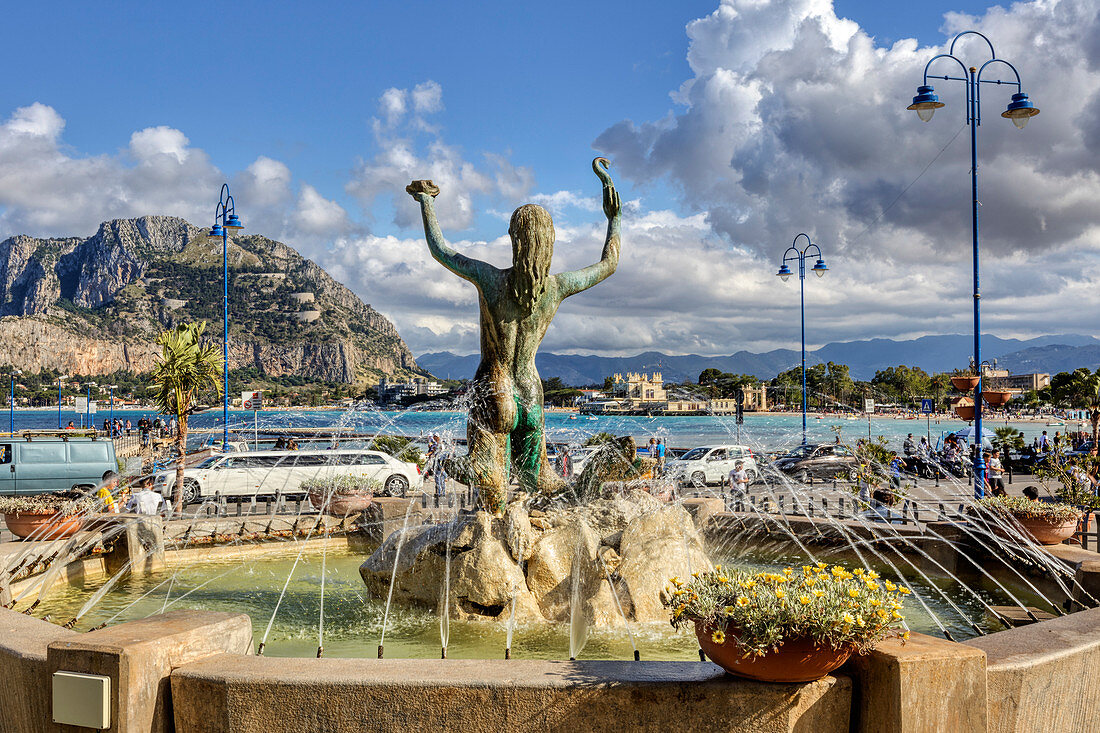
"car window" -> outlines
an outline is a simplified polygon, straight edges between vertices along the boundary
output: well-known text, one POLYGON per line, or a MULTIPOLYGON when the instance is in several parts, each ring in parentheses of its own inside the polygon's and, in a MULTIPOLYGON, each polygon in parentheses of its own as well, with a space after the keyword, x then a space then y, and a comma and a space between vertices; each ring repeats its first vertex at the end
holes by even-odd
POLYGON ((358 457, 358 465, 380 465, 385 463, 385 460, 382 456, 374 454, 361 454, 358 456, 352 456, 353 459, 358 457))
POLYGON ((843 456, 847 457, 852 455, 851 451, 847 448, 843 446, 837 446, 835 449, 836 455, 843 456))
POLYGON ((298 456, 295 465, 296 468, 309 467, 317 467, 335 464, 335 455, 313 454, 303 454, 298 456))
POLYGON ((208 469, 213 467, 221 458, 216 456, 212 456, 205 459, 196 466, 196 468, 203 469, 208 469))
POLYGON ((724 448, 720 448, 715 450, 708 456, 708 460, 717 461, 724 460, 728 459, 728 450, 724 448))
POLYGON ((796 458, 801 458, 806 456, 813 450, 812 446, 800 446, 787 453, 785 457, 796 458))
POLYGON ((69 446, 70 461, 76 463, 103 463, 108 461, 108 444, 102 441, 90 442, 78 442, 70 441, 69 446))
POLYGON ((834 446, 820 446, 815 453, 815 457, 826 457, 834 455, 834 446))
POLYGON ((0 465, 11 463, 12 457, 12 448, 10 444, 0 444, 0 465))
POLYGON ((700 460, 707 453, 708 449, 704 448, 696 448, 690 450, 681 457, 681 460, 700 460))

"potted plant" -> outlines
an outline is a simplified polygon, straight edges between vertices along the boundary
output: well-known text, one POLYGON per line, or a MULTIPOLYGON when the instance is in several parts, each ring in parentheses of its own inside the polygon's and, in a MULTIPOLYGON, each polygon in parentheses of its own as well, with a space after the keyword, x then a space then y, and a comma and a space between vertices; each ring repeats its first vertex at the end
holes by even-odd
POLYGON ((1015 521, 1037 544, 1050 545, 1058 544, 1071 537, 1076 530, 1082 513, 1076 508, 1067 504, 1035 501, 1021 497, 988 497, 980 500, 979 505, 993 515, 994 519, 1003 522, 1009 518, 1015 521))
POLYGON ((312 478, 302 482, 301 487, 308 495, 312 505, 323 513, 335 516, 345 516, 362 511, 369 507, 373 500, 373 493, 380 485, 378 481, 364 476, 344 475, 337 475, 321 478, 312 478))
POLYGON ((972 400, 964 398, 956 402, 953 408, 957 416, 964 421, 973 421, 975 417, 975 407, 972 400))
POLYGON ((950 380, 955 389, 962 392, 973 391, 977 386, 980 380, 980 376, 973 374, 972 370, 955 370, 950 380))
POLYGON ((853 653, 865 654, 886 637, 908 638, 909 632, 902 629, 902 598, 911 591, 879 577, 872 571, 819 564, 773 572, 729 571, 717 565, 714 571, 694 574, 687 583, 673 577, 661 600, 670 610, 673 627, 693 625, 702 651, 731 674, 763 681, 782 682, 806 682, 819 679, 841 666, 853 653))
POLYGON ((982 390, 982 399, 988 404, 995 407, 1004 405, 1008 402, 1012 395, 1009 391, 999 390, 982 390))
POLYGON ((96 505, 93 497, 75 491, 63 491, 36 495, 0 496, 0 511, 4 516, 6 527, 17 537, 38 540, 55 540, 70 537, 81 528, 84 518, 96 505))

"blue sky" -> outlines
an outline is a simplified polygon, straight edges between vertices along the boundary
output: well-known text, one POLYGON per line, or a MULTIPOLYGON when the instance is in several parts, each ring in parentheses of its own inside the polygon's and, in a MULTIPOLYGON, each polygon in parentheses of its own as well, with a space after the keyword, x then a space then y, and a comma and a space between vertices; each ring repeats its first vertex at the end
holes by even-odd
POLYGON ((629 206, 623 266, 613 282, 568 302, 546 342, 554 350, 629 354, 643 349, 711 353, 791 345, 797 300, 773 283, 774 261, 796 232, 807 229, 828 250, 835 274, 810 300, 827 319, 812 341, 967 331, 966 135, 959 135, 960 90, 941 92, 952 105, 926 126, 904 111, 924 64, 956 30, 976 26, 994 37, 1002 54, 1018 63, 1044 113, 1022 136, 988 112, 982 134, 988 270, 991 328, 1004 336, 1042 333, 1051 311, 1072 313, 1061 329, 1091 332, 1092 322, 1074 315, 1094 297, 1096 150, 1100 137, 1096 8, 1084 0, 1047 0, 992 7, 979 2, 890 3, 847 0, 644 0, 635 2, 481 3, 23 3, 8 8, 0 58, 9 71, 0 80, 0 235, 88 235, 102 219, 151 213, 175 214, 205 225, 222 180, 230 180, 249 231, 283 239, 323 265, 395 322, 415 351, 476 349, 476 306, 469 286, 444 281, 423 251, 414 209, 400 189, 409 177, 431 177, 445 184, 439 200, 446 235, 474 253, 507 265, 504 221, 514 206, 533 199, 551 208, 559 227, 558 268, 586 265, 600 249, 598 188, 587 164, 597 148, 615 161, 612 171, 629 206), (947 144, 945 152, 896 205, 885 208, 947 144), (670 252, 685 264, 667 267, 670 252))

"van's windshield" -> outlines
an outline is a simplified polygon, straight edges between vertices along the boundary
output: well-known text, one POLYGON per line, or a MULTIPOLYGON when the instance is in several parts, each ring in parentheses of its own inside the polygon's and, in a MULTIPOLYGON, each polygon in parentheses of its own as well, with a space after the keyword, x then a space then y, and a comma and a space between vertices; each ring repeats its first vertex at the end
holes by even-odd
POLYGON ((207 458, 197 465, 196 468, 201 469, 207 469, 213 467, 220 459, 221 461, 221 456, 212 456, 207 458))
POLYGON ((709 452, 710 448, 696 448, 690 450, 681 457, 681 460, 700 460, 709 452))

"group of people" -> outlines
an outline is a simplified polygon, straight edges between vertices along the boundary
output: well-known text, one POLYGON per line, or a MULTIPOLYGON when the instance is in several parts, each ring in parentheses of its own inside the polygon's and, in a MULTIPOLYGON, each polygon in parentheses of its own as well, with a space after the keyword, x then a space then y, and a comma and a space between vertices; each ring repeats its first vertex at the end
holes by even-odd
POLYGON ((666 452, 666 447, 662 438, 651 437, 647 447, 649 457, 655 461, 655 466, 653 470, 654 479, 664 475, 666 452))
POLYGON ((100 503, 104 512, 113 513, 123 512, 150 516, 170 511, 170 506, 165 498, 159 493, 153 490, 153 476, 145 476, 138 479, 136 490, 128 483, 120 482, 117 476, 113 476, 97 489, 96 497, 100 503))

